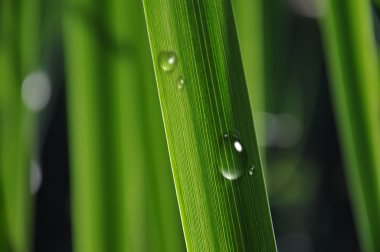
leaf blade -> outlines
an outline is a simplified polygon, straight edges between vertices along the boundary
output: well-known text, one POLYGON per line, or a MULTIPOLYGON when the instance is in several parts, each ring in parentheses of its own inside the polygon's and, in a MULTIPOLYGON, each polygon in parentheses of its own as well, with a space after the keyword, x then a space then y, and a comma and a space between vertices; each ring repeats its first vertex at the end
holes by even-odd
POLYGON ((144 5, 152 52, 172 167, 187 245, 188 251, 250 251, 257 249, 264 251, 276 251, 266 193, 253 123, 240 55, 230 1, 175 1, 165 0, 159 1, 145 0, 144 5), (256 174, 250 178, 248 174, 248 163, 243 167, 236 167, 245 174, 237 181, 227 181, 220 172, 218 167, 222 164, 240 163, 230 147, 220 146, 223 136, 237 130, 248 152, 249 161, 256 167, 256 174), (159 56, 168 51, 177 54, 178 64, 172 72, 165 72, 159 56), (185 78, 184 88, 179 90, 176 84, 179 78, 185 78))

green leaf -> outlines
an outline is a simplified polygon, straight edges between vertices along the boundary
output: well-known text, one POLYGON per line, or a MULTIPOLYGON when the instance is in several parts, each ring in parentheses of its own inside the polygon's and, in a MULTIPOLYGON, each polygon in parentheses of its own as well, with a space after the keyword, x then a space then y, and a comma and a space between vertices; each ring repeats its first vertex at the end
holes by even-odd
POLYGON ((18 3, 14 1, 6 0, 0 2, 0 127, 0 183, 2 195, 4 220, 3 226, 6 242, 12 251, 21 252, 29 251, 31 246, 32 214, 32 199, 30 189, 30 160, 35 142, 36 128, 36 115, 25 108, 21 98, 21 85, 24 78, 35 69, 40 61, 38 39, 39 22, 38 18, 39 0, 18 3), (28 8, 29 4, 34 5, 32 9, 28 8), (28 32, 31 27, 35 28, 28 32))
POLYGON ((380 251, 380 241, 378 237, 380 230, 380 220, 378 216, 380 212, 380 154, 379 100, 380 92, 377 56, 371 16, 371 8, 369 0, 328 0, 326 4, 326 16, 321 22, 323 30, 332 80, 331 87, 335 104, 336 115, 339 126, 338 130, 341 137, 341 143, 344 153, 346 164, 346 172, 360 238, 363 251, 380 251))
POLYGON ((95 1, 67 0, 65 6, 64 29, 65 36, 66 64, 68 76, 68 93, 73 211, 74 245, 75 251, 87 252, 120 251, 183 251, 185 247, 169 162, 158 99, 150 57, 148 41, 141 0, 127 1, 113 0, 101 3, 95 1))
POLYGON ((254 129, 248 94, 237 37, 231 2, 223 0, 202 1, 194 0, 143 0, 152 53, 172 167, 188 251, 276 251, 276 248, 261 164, 254 129))
MULTIPOLYGON (((265 60, 265 40, 266 38, 264 30, 264 1, 238 0, 234 0, 233 2, 236 15, 236 20, 243 61, 250 100, 253 113, 262 113, 266 111, 265 100, 266 95, 265 60)), ((265 140, 266 135, 265 126, 265 120, 255 120, 258 140, 265 140)), ((260 150, 261 157, 264 164, 265 164, 265 154, 266 150, 264 146, 260 150)))

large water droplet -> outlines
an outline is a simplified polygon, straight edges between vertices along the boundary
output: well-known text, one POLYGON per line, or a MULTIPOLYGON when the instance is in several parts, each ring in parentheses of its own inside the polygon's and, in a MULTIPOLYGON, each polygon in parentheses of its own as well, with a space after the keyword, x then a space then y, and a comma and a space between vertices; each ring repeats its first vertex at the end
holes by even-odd
POLYGON ((222 156, 219 169, 221 173, 226 179, 231 180, 235 180, 241 177, 243 174, 244 167, 246 167, 246 162, 247 160, 245 148, 240 139, 237 133, 233 132, 234 133, 224 134, 223 137, 221 147, 221 152, 222 156))
POLYGON ((160 53, 159 58, 159 64, 161 69, 166 72, 170 72, 173 71, 177 64, 177 56, 174 52, 170 51, 164 51, 160 53))
POLYGON ((181 90, 184 88, 185 83, 185 79, 182 77, 178 79, 177 84, 178 89, 181 90))

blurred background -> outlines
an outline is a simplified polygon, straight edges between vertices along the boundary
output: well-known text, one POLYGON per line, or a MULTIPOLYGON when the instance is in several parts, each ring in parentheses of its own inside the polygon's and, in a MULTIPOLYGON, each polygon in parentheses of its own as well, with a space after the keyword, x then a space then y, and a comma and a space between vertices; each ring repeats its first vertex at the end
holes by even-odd
MULTIPOLYGON (((21 167, 20 160, 29 169, 24 171, 20 168, 16 174, 26 174, 22 181, 30 181, 26 200, 32 202, 29 207, 32 223, 25 229, 32 237, 28 244, 37 252, 73 252, 72 196, 73 192, 73 178, 84 174, 71 174, 72 164, 78 165, 79 161, 73 157, 72 144, 81 145, 70 138, 71 126, 78 122, 81 113, 93 113, 106 114, 98 120, 108 122, 110 108, 117 105, 101 104, 102 109, 97 112, 79 109, 78 97, 72 94, 85 92, 74 86, 81 81, 79 70, 67 66, 69 62, 79 61, 93 51, 98 53, 90 61, 102 61, 105 53, 115 65, 124 60, 134 62, 149 68, 149 53, 141 8, 132 4, 128 15, 138 12, 137 22, 126 26, 138 26, 134 32, 142 37, 144 47, 135 48, 139 40, 129 39, 130 44, 122 42, 105 23, 106 17, 98 14, 102 8, 78 1, 66 6, 58 1, 34 1, 37 7, 22 7, 22 0, 19 5, 6 0, 0 0, 1 43, 0 54, 2 58, 0 83, 2 95, 0 121, 2 136, 12 134, 11 142, 17 141, 19 145, 8 148, 7 137, 1 137, 2 168, 14 162, 21 167), (81 51, 82 44, 75 51, 75 35, 63 36, 64 30, 78 25, 77 32, 88 29, 89 37, 93 36, 99 40, 91 49, 81 51), (61 11, 76 18, 62 26, 61 11), (19 34, 34 25, 41 27, 24 36, 19 34), (3 157, 16 155, 20 151, 25 153, 22 158, 18 157, 12 160, 3 157), (16 112, 18 118, 14 124, 6 126, 16 112), (39 51, 34 55, 24 56, 26 50, 39 51), (16 84, 11 88, 6 85, 13 79, 16 84), (24 143, 20 143, 23 134, 28 134, 24 143), (20 50, 13 48, 16 41, 20 46, 20 50), (3 73, 12 71, 14 78, 3 73)), ((253 113, 260 145, 266 157, 264 162, 268 192, 277 244, 279 252, 360 251, 337 133, 336 121, 334 117, 326 64, 326 58, 318 19, 324 14, 312 0, 292 0, 282 1, 270 0, 265 5, 265 10, 269 13, 265 27, 268 38, 267 43, 265 110, 253 113)), ((124 123, 134 122, 126 131, 134 137, 130 145, 123 147, 147 162, 143 163, 131 157, 126 161, 145 170, 139 176, 154 175, 148 181, 140 179, 136 190, 131 189, 131 194, 140 199, 134 211, 144 210, 140 220, 153 220, 154 224, 144 224, 149 232, 140 231, 147 241, 158 244, 156 248, 145 248, 146 251, 184 251, 185 249, 170 167, 167 154, 155 83, 146 79, 146 74, 152 76, 152 68, 148 74, 140 71, 124 90, 131 93, 125 97, 130 108, 124 123), (168 245, 171 239, 160 236, 166 229, 169 237, 175 234, 176 246, 168 245), (159 135, 155 145, 150 144, 151 134, 159 135), (147 184, 152 186, 141 190, 147 184)), ((105 177, 105 199, 114 189, 111 178, 116 175, 105 172, 97 175, 105 177)), ((111 167, 110 159, 116 155, 111 143, 109 148, 96 150, 108 157, 100 161, 111 167)), ((112 92, 90 91, 100 100, 112 101, 112 92)), ((118 127, 103 123, 95 132, 103 132, 108 136, 118 127)), ((5 240, 23 240, 16 233, 14 238, 4 238, 4 248, 13 246, 5 240)), ((103 88, 111 85, 103 75, 97 82, 103 88)), ((9 181, 5 174, 11 174, 4 172, 1 181, 9 181)), ((106 200, 98 204, 117 204, 106 200)), ((115 162, 124 162, 118 155, 115 162)), ((4 234, 6 225, 0 224, 4 234)), ((101 139, 102 144, 107 144, 107 140, 101 139)), ((74 136, 84 131, 77 130, 74 136)), ((375 24, 377 15, 373 11, 375 24)), ((97 69, 102 72, 101 63, 97 69)), ((5 195, 2 202, 8 202, 5 195)), ((10 194, 18 198, 18 193, 10 194)), ((84 200, 79 195, 77 200, 84 200)), ((3 218, 0 223, 7 223, 3 218)))

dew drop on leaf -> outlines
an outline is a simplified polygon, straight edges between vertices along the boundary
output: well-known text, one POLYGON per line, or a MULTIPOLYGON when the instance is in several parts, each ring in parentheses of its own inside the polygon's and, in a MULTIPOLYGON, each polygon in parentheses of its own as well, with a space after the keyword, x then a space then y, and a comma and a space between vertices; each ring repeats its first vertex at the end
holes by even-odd
POLYGON ((161 69, 166 72, 170 72, 174 70, 178 62, 177 57, 177 56, 174 52, 170 51, 164 51, 160 53, 159 58, 159 64, 161 69))
POLYGON ((251 165, 248 172, 250 176, 251 175, 252 176, 254 174, 255 170, 255 166, 253 165, 251 165))
POLYGON ((177 83, 177 87, 180 91, 181 90, 184 88, 185 83, 185 79, 182 77, 178 79, 177 83))
POLYGON ((221 173, 226 179, 231 180, 236 180, 240 178, 243 174, 243 168, 246 167, 245 164, 247 159, 246 155, 246 151, 244 146, 239 138, 237 133, 229 133, 223 135, 221 147, 221 157, 219 169, 221 173))

